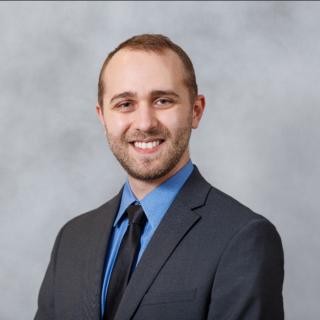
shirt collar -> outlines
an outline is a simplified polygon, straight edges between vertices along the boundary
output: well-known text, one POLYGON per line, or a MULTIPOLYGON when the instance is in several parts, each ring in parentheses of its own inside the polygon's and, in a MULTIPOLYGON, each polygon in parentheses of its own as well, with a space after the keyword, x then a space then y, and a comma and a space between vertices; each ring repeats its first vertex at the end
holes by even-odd
POLYGON ((141 205, 147 217, 148 221, 153 229, 155 230, 170 206, 177 194, 192 172, 193 170, 193 165, 190 159, 187 164, 183 167, 174 175, 168 179, 160 185, 147 194, 143 199, 139 201, 134 194, 131 189, 128 179, 125 184, 123 189, 121 201, 118 213, 113 225, 115 227, 123 216, 128 206, 135 202, 141 205))

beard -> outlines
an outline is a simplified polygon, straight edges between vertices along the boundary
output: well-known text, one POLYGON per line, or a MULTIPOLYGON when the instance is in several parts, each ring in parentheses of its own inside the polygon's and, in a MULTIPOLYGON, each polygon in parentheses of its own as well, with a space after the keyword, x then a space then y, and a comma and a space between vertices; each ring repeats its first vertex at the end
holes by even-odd
POLYGON ((149 181, 158 179, 164 176, 174 169, 188 148, 191 132, 191 125, 186 125, 175 130, 174 134, 171 134, 167 128, 163 126, 153 129, 147 132, 138 131, 138 130, 130 134, 128 131, 119 138, 112 135, 106 130, 107 139, 112 152, 126 172, 131 176, 136 179, 144 181, 149 181), (130 156, 130 149, 133 148, 132 141, 137 141, 146 139, 150 138, 154 140, 163 140, 160 151, 153 155, 130 156))

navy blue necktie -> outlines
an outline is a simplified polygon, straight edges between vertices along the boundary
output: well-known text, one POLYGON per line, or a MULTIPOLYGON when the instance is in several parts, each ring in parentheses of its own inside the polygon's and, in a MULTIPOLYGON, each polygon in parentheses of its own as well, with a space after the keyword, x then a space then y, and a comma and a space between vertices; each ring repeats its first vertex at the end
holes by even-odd
POLYGON ((103 320, 113 320, 125 290, 129 282, 135 261, 140 248, 140 238, 147 220, 144 211, 140 205, 132 205, 128 207, 126 211, 129 222, 128 227, 121 242, 108 287, 106 299, 106 308, 104 313, 103 320))

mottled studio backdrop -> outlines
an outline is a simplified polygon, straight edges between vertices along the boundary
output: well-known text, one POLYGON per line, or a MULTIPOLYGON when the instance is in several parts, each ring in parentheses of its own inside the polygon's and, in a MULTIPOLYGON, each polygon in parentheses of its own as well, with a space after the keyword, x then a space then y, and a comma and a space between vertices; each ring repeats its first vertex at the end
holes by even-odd
POLYGON ((320 32, 320 3, 288 2, 93 2, 10 3, 2 1, 0 8, 0 254, 0 320, 32 319, 36 308, 36 299, 55 237, 60 227, 70 218, 100 205, 116 193, 124 182, 125 175, 106 146, 103 130, 96 119, 95 110, 97 79, 100 67, 107 53, 120 42, 135 34, 144 33, 164 33, 186 49, 194 63, 200 90, 207 98, 207 106, 201 126, 192 134, 192 159, 211 183, 271 220, 277 227, 282 237, 285 251, 285 281, 284 292, 286 315, 288 320, 319 319, 319 269, 320 261, 319 212, 320 32))

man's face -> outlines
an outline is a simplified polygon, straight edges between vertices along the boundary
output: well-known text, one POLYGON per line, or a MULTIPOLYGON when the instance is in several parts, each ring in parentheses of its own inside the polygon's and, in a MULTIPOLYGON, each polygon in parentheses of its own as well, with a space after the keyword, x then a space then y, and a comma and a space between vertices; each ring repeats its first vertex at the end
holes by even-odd
POLYGON ((105 127, 108 141, 114 155, 131 177, 141 180, 154 180, 176 171, 188 161, 189 157, 188 143, 192 129, 198 126, 204 106, 204 98, 199 96, 192 104, 187 87, 184 83, 185 73, 182 63, 179 58, 174 52, 167 50, 162 54, 137 50, 122 49, 113 56, 105 70, 103 78, 105 90, 103 100, 103 108, 97 105, 97 112, 101 121, 105 127), (203 103, 199 110, 199 101, 203 103))

